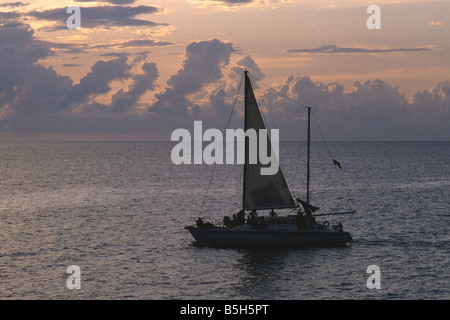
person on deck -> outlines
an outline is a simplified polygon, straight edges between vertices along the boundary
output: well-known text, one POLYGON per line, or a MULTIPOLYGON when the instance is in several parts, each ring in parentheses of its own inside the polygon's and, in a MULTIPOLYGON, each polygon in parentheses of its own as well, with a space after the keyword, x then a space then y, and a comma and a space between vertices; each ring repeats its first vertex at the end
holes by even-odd
POLYGON ((241 225, 245 223, 245 215, 244 210, 240 210, 237 215, 237 220, 236 218, 237 225, 241 225))
POLYGON ((252 210, 252 211, 249 215, 247 220, 247 224, 251 226, 255 224, 258 218, 258 214, 257 214, 256 210, 252 210))

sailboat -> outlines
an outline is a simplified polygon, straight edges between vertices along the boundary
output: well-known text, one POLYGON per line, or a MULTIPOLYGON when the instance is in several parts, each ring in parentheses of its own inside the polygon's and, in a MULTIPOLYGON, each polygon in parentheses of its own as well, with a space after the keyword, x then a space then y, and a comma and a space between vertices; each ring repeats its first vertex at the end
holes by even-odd
MULTIPOLYGON (((201 218, 197 219, 195 225, 185 226, 197 243, 224 246, 271 245, 280 245, 284 246, 299 245, 343 245, 353 240, 350 233, 343 230, 342 223, 332 226, 326 221, 320 223, 315 220, 319 215, 315 213, 319 208, 310 204, 310 125, 311 107, 307 107, 308 113, 307 164, 306 191, 306 201, 294 197, 291 193, 281 168, 274 175, 261 175, 260 169, 264 166, 260 163, 249 163, 249 141, 245 138, 245 160, 243 172, 243 184, 242 209, 231 218, 225 215, 222 225, 215 225, 211 223, 205 223, 201 218), (274 211, 289 209, 297 213, 283 216, 274 211), (258 211, 271 210, 267 216, 259 216, 258 211)), ((245 130, 250 129, 260 130, 266 128, 254 94, 248 71, 244 70, 245 86, 244 113, 244 124, 245 130)), ((267 136, 267 149, 272 151, 269 136, 267 136)), ((335 214, 354 213, 354 211, 334 213, 335 214)), ((320 215, 332 215, 332 213, 320 215)))

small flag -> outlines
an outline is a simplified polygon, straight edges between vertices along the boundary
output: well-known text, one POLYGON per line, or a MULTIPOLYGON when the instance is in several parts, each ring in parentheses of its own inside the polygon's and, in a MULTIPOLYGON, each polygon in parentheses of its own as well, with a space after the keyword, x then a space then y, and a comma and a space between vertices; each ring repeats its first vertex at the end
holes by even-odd
POLYGON ((307 211, 307 209, 309 209, 313 212, 314 212, 320 209, 320 207, 316 207, 311 205, 306 202, 302 201, 301 199, 297 198, 297 201, 301 203, 305 211, 307 211))
POLYGON ((333 159, 334 166, 335 165, 337 165, 341 170, 342 168, 339 162, 333 159))

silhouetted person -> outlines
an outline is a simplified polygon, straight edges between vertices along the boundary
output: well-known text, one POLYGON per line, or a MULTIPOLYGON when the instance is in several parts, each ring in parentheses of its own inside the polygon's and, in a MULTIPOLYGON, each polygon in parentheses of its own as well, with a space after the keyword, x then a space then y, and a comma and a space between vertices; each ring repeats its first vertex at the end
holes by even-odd
POLYGON ((237 225, 241 225, 245 223, 245 215, 244 210, 240 210, 238 214, 237 215, 237 225))
POLYGON ((255 211, 257 210, 252 210, 252 211, 249 215, 248 219, 247 220, 247 224, 251 226, 252 226, 256 223, 258 216, 257 212, 255 211))

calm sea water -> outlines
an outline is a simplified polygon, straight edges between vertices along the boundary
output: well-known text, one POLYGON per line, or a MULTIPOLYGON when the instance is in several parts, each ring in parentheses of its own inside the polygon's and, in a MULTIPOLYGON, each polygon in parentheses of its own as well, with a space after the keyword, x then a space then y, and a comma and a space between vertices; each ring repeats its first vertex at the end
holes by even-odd
MULTIPOLYGON (((296 248, 292 249, 258 248, 220 249, 196 246, 184 226, 191 224, 200 213, 213 166, 201 165, 174 165, 169 155, 174 144, 161 142, 64 142, 0 143, 0 299, 339 299, 450 299, 449 247, 450 201, 450 142, 388 142, 313 143, 313 149, 318 150, 317 157, 313 154, 311 203, 320 207, 322 213, 338 210, 357 209, 356 215, 327 217, 330 222, 340 221, 355 239, 348 246, 337 248, 296 248), (70 290, 66 287, 67 269, 72 264, 81 268, 81 290, 70 290), (366 268, 375 264, 381 268, 381 289, 368 290, 366 268), (332 166, 331 156, 339 161, 343 169, 332 166)), ((218 221, 225 215, 236 213, 240 207, 242 169, 236 165, 217 166, 201 215, 205 220, 218 221)), ((304 194, 304 147, 297 143, 288 143, 281 148, 282 166, 289 184, 298 197, 304 194)))

